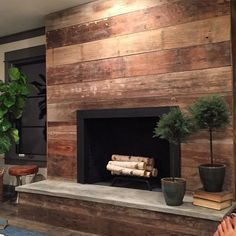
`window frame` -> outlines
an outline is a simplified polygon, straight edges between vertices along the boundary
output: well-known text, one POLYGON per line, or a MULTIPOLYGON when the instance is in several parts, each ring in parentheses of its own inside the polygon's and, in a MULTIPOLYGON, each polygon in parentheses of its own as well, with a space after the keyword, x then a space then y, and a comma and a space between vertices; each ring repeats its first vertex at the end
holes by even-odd
MULTIPOLYGON (((5 53, 5 77, 6 81, 9 81, 8 72, 7 74, 8 69, 18 63, 26 63, 30 64, 35 62, 44 61, 46 64, 46 49, 45 45, 40 45, 38 46, 16 50, 8 52, 5 53)), ((17 145, 13 144, 11 151, 5 154, 5 164, 14 164, 18 165, 31 164, 36 164, 40 167, 46 167, 47 163, 47 154, 43 155, 32 155, 26 154, 25 157, 19 157, 15 150, 17 150, 17 145)))

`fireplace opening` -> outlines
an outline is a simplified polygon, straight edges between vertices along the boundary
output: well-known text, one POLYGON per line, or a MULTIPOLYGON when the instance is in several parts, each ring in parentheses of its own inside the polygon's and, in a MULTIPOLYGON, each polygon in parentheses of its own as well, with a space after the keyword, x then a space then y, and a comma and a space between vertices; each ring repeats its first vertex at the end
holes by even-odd
MULTIPOLYGON (((161 107, 159 108, 114 109, 100 110, 81 110, 77 111, 77 127, 78 129, 77 136, 78 157, 77 155, 78 171, 78 183, 101 184, 110 184, 115 177, 106 168, 107 163, 111 160, 111 156, 115 154, 131 156, 141 156, 154 158, 155 162, 155 166, 158 170, 158 176, 149 178, 151 183, 155 183, 155 186, 159 186, 161 178, 170 176, 170 173, 174 171, 176 176, 180 176, 180 157, 173 168, 171 164, 173 149, 179 156, 179 147, 172 145, 166 140, 157 138, 153 138, 153 131, 156 124, 162 115, 170 111, 170 107, 161 107)), ((138 181, 135 185, 131 184, 131 187, 138 188, 143 188, 143 184, 138 181)))

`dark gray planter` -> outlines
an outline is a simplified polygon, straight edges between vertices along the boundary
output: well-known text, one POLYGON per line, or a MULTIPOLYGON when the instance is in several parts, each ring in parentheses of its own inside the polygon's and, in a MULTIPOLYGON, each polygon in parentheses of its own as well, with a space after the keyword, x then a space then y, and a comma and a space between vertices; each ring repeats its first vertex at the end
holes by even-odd
POLYGON ((162 191, 164 195, 165 200, 167 205, 174 206, 178 206, 182 204, 186 189, 186 180, 182 178, 175 178, 174 182, 172 178, 163 178, 161 179, 162 187, 162 191))
POLYGON ((210 192, 221 192, 223 188, 224 179, 225 175, 225 167, 227 167, 223 164, 204 164, 199 166, 199 172, 200 176, 203 186, 204 190, 210 192))

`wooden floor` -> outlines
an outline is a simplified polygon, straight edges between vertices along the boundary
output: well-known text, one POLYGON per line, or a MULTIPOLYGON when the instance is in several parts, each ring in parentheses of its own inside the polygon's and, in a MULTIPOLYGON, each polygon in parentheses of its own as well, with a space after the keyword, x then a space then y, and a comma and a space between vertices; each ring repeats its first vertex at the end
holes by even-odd
POLYGON ((25 229, 40 232, 45 234, 49 236, 59 236, 57 235, 64 236, 97 236, 94 234, 84 233, 79 231, 71 230, 61 227, 57 227, 46 224, 28 220, 22 219, 17 216, 18 212, 17 205, 9 201, 2 203, 0 203, 0 218, 3 218, 8 220, 8 224, 14 226, 25 229))

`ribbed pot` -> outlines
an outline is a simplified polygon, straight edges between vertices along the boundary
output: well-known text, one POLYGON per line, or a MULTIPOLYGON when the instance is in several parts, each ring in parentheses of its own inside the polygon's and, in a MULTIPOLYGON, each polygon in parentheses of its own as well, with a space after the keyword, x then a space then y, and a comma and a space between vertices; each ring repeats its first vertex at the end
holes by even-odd
POLYGON ((199 172, 200 176, 203 186, 204 190, 210 192, 221 192, 223 188, 224 179, 225 175, 225 170, 226 166, 223 164, 203 164, 199 166, 199 172))
POLYGON ((186 180, 182 178, 176 178, 175 177, 174 182, 172 178, 163 178, 161 179, 162 187, 162 192, 163 192, 166 204, 172 206, 178 206, 182 204, 186 189, 186 180))

